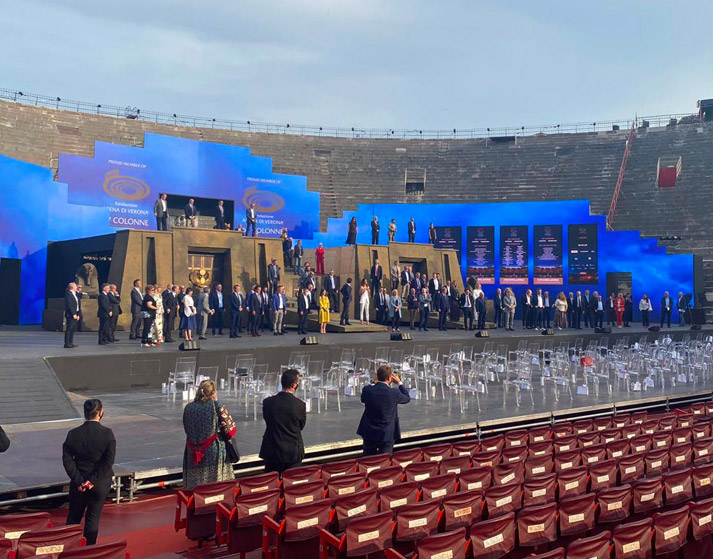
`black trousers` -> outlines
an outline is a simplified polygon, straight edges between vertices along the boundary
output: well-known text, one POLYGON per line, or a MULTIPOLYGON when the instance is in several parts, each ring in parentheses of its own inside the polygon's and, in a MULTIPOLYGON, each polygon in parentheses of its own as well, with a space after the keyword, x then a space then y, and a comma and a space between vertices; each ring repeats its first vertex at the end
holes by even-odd
POLYGON ((230 325, 230 336, 237 336, 239 332, 240 324, 240 319, 241 313, 238 311, 233 311, 230 316, 231 320, 230 325))
POLYGON ((642 319, 642 326, 647 327, 649 326, 649 310, 643 310, 641 311, 642 319))
POLYGON ((395 312, 393 317, 391 319, 392 325, 392 329, 399 329, 400 327, 401 316, 400 313, 395 312))
POLYGON ((577 307, 574 311, 574 327, 577 329, 581 329, 582 319, 582 309, 577 307))
POLYGON ((534 310, 535 315, 534 322, 534 326, 538 328, 542 328, 543 326, 543 308, 537 307, 534 310))
POLYGON ((345 323, 349 322, 349 313, 350 301, 343 301, 343 307, 340 319, 340 323, 345 323))
POLYGON ((248 327, 249 333, 253 334, 257 334, 261 317, 261 315, 257 312, 253 315, 251 310, 249 317, 249 323, 248 327))
POLYGON ((414 243, 415 241, 415 233, 408 233, 408 242, 410 243, 414 243))
POLYGON ((382 454, 391 454, 393 450, 394 445, 394 441, 371 441, 365 439, 363 442, 363 456, 370 456, 382 454))
POLYGON ((464 328, 467 330, 472 330, 473 326, 474 316, 473 307, 464 307, 462 308, 464 323, 464 328))
POLYGON ((143 332, 141 337, 142 339, 142 343, 145 344, 151 343, 150 337, 150 332, 154 319, 152 318, 143 318, 143 332))
POLYGON ((140 312, 132 314, 132 320, 130 330, 130 338, 134 339, 135 338, 137 339, 141 337, 141 330, 142 320, 140 312))
POLYGON ((163 333, 164 341, 168 342, 172 341, 172 332, 174 329, 175 313, 164 313, 163 333))
POLYGON ((379 241, 378 242, 378 237, 379 237, 378 233, 373 233, 372 231, 372 243, 373 245, 377 245, 379 241))
POLYGON ((157 226, 157 230, 160 231, 167 231, 167 217, 165 214, 161 217, 156 217, 157 226))
POLYGON ((592 319, 590 310, 586 307, 583 311, 583 316, 584 326, 588 328, 593 324, 593 320, 592 319))
POLYGON ((439 311, 439 330, 446 330, 447 311, 443 310, 439 311))
POLYGON ((107 343, 111 339, 110 332, 110 317, 106 316, 99 316, 99 322, 98 339, 99 343, 107 343))
POLYGON ((216 333, 216 329, 218 330, 219 334, 223 334, 224 321, 223 320, 223 309, 217 308, 213 317, 212 330, 212 334, 215 335, 216 333))
POLYGON ((419 325, 419 330, 423 329, 426 330, 428 325, 429 311, 425 310, 422 307, 419 311, 420 322, 419 325))
POLYGON ((73 345, 74 332, 76 332, 78 324, 78 320, 74 320, 71 316, 66 319, 66 325, 64 339, 64 345, 69 346, 73 345))
POLYGON ((248 220, 246 224, 245 234, 243 235, 248 236, 250 230, 252 227, 252 236, 255 237, 256 235, 256 223, 248 220))
POLYGON ((502 312, 501 308, 497 307, 494 307, 494 320, 496 327, 497 328, 502 327, 502 312))
POLYGON ((280 474, 286 470, 297 467, 301 466, 301 462, 291 463, 278 462, 270 461, 265 461, 265 473, 274 472, 279 472, 280 474))
POLYGON ((307 317, 307 313, 303 313, 305 314, 298 314, 298 334, 306 334, 307 317))
POLYGON ((666 322, 667 320, 667 325, 670 329, 671 323, 671 319, 672 311, 669 309, 662 308, 661 315, 660 326, 663 327, 665 321, 666 322))
POLYGON ((543 313, 543 327, 549 329, 551 326, 551 318, 550 316, 551 312, 550 308, 544 308, 543 313))
POLYGON ((334 312, 339 312, 339 299, 337 293, 334 291, 328 291, 328 297, 330 301, 330 309, 334 312))
POLYGON ((604 311, 595 311, 594 316, 593 328, 601 328, 603 327, 604 317, 604 311))
POLYGON ((477 329, 480 330, 485 330, 486 315, 485 311, 478 313, 478 318, 477 329))
POLYGON ((100 488, 96 486, 91 490, 83 492, 79 492, 74 484, 71 483, 69 493, 69 506, 66 525, 76 525, 81 524, 83 516, 85 521, 84 528, 84 536, 87 541, 87 545, 95 545, 99 529, 99 523, 103 507, 109 492, 109 488, 100 488))
POLYGON ((110 341, 115 341, 115 334, 117 326, 119 316, 117 312, 115 311, 114 311, 112 316, 110 319, 110 331, 109 333, 110 341))

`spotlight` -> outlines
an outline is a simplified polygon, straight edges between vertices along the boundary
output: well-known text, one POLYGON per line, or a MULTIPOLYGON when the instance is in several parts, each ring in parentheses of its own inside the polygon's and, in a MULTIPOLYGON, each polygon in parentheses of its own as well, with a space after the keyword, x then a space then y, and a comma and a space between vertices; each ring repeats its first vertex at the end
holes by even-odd
POLYGON ((97 108, 101 108, 103 106, 101 104, 97 104, 97 108))
POLYGON ((60 97, 56 97, 56 101, 59 102, 61 101, 61 98, 60 97))
POLYGON ((177 116, 175 112, 173 115, 172 115, 174 119, 178 117, 177 116))
POLYGON ((289 128, 290 126, 290 125, 288 122, 286 125, 286 128, 289 128))
POLYGON ((24 95, 22 91, 18 91, 20 92, 17 92, 19 96, 23 96, 24 95))
POLYGON ((247 124, 250 125, 251 125, 251 123, 248 119, 247 124))
POLYGON ((321 132, 323 130, 322 126, 320 126, 319 129, 321 132))
POLYGON ((354 132, 355 130, 354 126, 353 128, 352 126, 351 131, 354 132))

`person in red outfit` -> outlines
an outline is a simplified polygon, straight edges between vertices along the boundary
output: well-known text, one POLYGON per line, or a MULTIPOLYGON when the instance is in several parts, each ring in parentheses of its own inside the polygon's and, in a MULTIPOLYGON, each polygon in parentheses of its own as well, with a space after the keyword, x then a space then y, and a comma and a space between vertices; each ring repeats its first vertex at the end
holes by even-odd
POLYGON ((615 311, 617 324, 617 328, 622 328, 623 324, 623 317, 625 310, 625 300, 622 293, 619 293, 615 301, 614 307, 615 311))
POLYGON ((315 251, 316 259, 316 275, 325 275, 325 264, 324 257, 325 251, 322 243, 319 243, 318 247, 315 251))

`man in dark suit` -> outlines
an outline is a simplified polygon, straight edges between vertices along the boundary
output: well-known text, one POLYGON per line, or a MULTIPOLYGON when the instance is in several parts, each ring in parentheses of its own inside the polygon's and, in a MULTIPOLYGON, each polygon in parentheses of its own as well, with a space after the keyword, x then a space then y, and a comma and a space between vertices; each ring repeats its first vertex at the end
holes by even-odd
POLYGON ((460 305, 464 319, 464 330, 473 330, 475 302, 471 289, 468 286, 460 297, 460 305))
POLYGON ((233 288, 230 299, 230 315, 231 319, 230 332, 230 338, 240 338, 241 322, 244 303, 244 297, 240 290, 240 287, 237 283, 233 288))
POLYGON ((133 281, 133 287, 131 293, 131 309, 132 319, 129 338, 130 340, 141 339, 143 319, 141 317, 141 313, 143 301, 142 284, 140 278, 133 281))
POLYGON ((592 297, 592 306, 593 324, 593 328, 603 328, 605 307, 606 304, 602 297, 595 291, 592 297))
POLYGON ((256 215, 255 206, 252 202, 246 210, 246 225, 245 236, 248 236, 250 230, 252 227, 252 236, 255 237, 256 235, 256 215))
POLYGON ((416 226, 414 218, 412 217, 408 223, 408 242, 410 243, 415 243, 416 226))
POLYGON ((386 318, 388 315, 388 305, 386 293, 384 288, 381 288, 376 295, 374 302, 376 314, 376 324, 386 324, 386 318))
POLYGON ((431 296, 435 298, 436 294, 439 293, 442 286, 442 283, 437 273, 434 273, 431 279, 428 283, 428 289, 431 296))
POLYGON ((292 237, 288 237, 283 239, 282 243, 283 257, 283 262, 286 269, 292 267, 292 237))
POLYGON ((370 271, 371 285, 371 292, 372 300, 375 299, 376 293, 378 293, 380 289, 383 275, 383 269, 380 265, 378 259, 375 259, 370 271))
POLYGON ((210 292, 209 303, 210 310, 213 311, 212 335, 215 336, 217 330, 219 335, 223 335, 223 329, 224 323, 223 316, 225 308, 226 307, 221 284, 217 284, 214 289, 210 292))
POLYGON ((72 282, 68 284, 68 288, 65 294, 65 306, 64 304, 66 325, 64 339, 64 348, 74 348, 76 347, 73 342, 74 334, 76 332, 79 321, 80 306, 76 283, 72 282))
POLYGON ((574 325, 573 325, 575 329, 581 329, 583 313, 583 306, 584 302, 583 300, 581 291, 577 291, 575 295, 574 302, 574 325))
POLYGON ((477 330, 485 330, 486 314, 486 303, 484 293, 481 291, 479 295, 475 301, 475 306, 478 319, 477 322, 477 330))
POLYGON ((293 266, 293 270, 294 274, 299 274, 302 266, 302 258, 304 254, 304 250, 301 239, 298 239, 294 247, 292 256, 293 266))
POLYGON ((338 282, 333 270, 331 270, 329 275, 325 276, 323 280, 323 287, 327 292, 328 297, 330 301, 330 312, 339 312, 338 289, 338 282))
POLYGON ((589 290, 585 290, 583 297, 582 310, 584 325, 587 328, 591 327, 592 323, 592 298, 589 290))
POLYGON ((421 276, 420 272, 416 272, 415 274, 412 274, 412 276, 410 284, 410 288, 416 290, 417 294, 420 294, 421 292, 422 287, 421 276))
POLYGON ((77 286, 76 294, 78 298, 79 304, 79 320, 77 326, 77 331, 82 332, 84 328, 83 318, 82 303, 83 298, 85 297, 82 290, 82 285, 77 286))
POLYGON ((342 296, 342 306, 343 310, 340 319, 340 325, 350 325, 349 318, 349 310, 352 299, 352 278, 348 278, 346 283, 342 287, 340 291, 342 296))
POLYGON ((403 385, 398 375, 394 373, 389 365, 381 365, 377 371, 376 383, 363 387, 361 394, 361 401, 365 406, 357 432, 363 439, 363 455, 391 454, 395 442, 401 438, 397 405, 406 404, 411 400, 408 391, 403 385), (389 386, 393 383, 398 383, 398 389, 393 389, 389 386))
POLYGON ((673 304, 673 299, 669 296, 669 292, 667 290, 661 299, 661 314, 660 327, 663 327, 665 321, 667 321, 667 327, 670 328, 671 326, 671 319, 673 304))
POLYGON ((575 319, 575 297, 573 292, 569 292, 567 299, 568 308, 567 309, 567 323, 569 327, 573 328, 575 319))
POLYGON ((522 323, 523 329, 527 329, 531 328, 531 317, 533 305, 532 291, 528 288, 521 298, 522 314, 522 323))
POLYGON ((436 293, 434 297, 434 308, 438 313, 438 327, 439 331, 446 331, 447 329, 446 324, 449 307, 449 299, 446 288, 442 287, 439 293, 436 293))
POLYGON ((379 237, 380 225, 378 221, 378 217, 374 215, 371 222, 372 240, 372 245, 379 245, 379 237))
POLYGON ((433 302, 432 297, 424 286, 421 290, 418 301, 419 301, 419 316, 420 320, 419 325, 419 331, 428 331, 428 320, 433 302))
POLYGON ((197 217, 197 213, 193 197, 191 198, 184 208, 184 215, 186 223, 186 227, 196 227, 197 217))
POLYGON ((174 328, 178 305, 176 297, 178 290, 178 286, 172 285, 162 294, 164 311, 163 334, 165 343, 173 343, 172 334, 174 328))
POLYGON ((271 304, 271 298, 269 294, 268 286, 263 286, 260 294, 261 296, 261 331, 272 330, 272 326, 270 318, 271 304))
POLYGON ((501 288, 497 288, 496 293, 494 297, 493 303, 494 309, 494 317, 495 327, 498 328, 502 327, 503 308, 502 293, 501 288))
POLYGON ((248 322, 249 333, 254 337, 260 336, 258 330, 259 326, 259 322, 261 319, 261 304, 262 306, 261 298, 259 294, 260 290, 260 286, 254 285, 248 297, 247 304, 247 309, 249 317, 248 322))
POLYGON ((301 288, 297 297, 298 323, 298 327, 297 334, 307 334, 307 321, 310 310, 311 303, 307 288, 301 288))
POLYGON ((223 200, 219 200, 215 212, 215 216, 216 224, 215 229, 220 230, 225 230, 225 211, 224 204, 223 200))
POLYGON ((304 457, 304 446, 301 433, 306 423, 306 406, 304 402, 296 397, 295 393, 299 385, 299 372, 294 369, 287 369, 282 374, 281 381, 282 391, 265 399, 262 406, 263 416, 266 426, 258 456, 264 460, 266 472, 282 472, 290 468, 299 466, 304 457))
POLYGON ((281 279, 281 269, 277 262, 277 258, 272 258, 271 263, 268 267, 268 278, 270 290, 269 294, 272 296, 277 292, 277 288, 280 283, 281 279))
POLYGON ((84 536, 88 545, 95 545, 97 538, 100 518, 104 504, 111 489, 116 443, 112 430, 101 425, 100 422, 104 415, 102 403, 99 399, 91 399, 84 402, 85 423, 69 432, 62 448, 62 456, 64 468, 70 480, 69 495, 69 508, 67 518, 67 525, 79 525, 85 516, 84 536))
POLYGON ((97 315, 99 319, 98 342, 99 345, 105 345, 109 343, 110 339, 110 320, 113 315, 111 303, 108 295, 110 288, 110 284, 103 284, 98 299, 98 306, 97 315))
POLYGON ((548 291, 543 292, 544 308, 544 316, 543 320, 544 328, 550 329, 551 325, 551 311, 553 303, 551 299, 548 291))
POLYGON ((406 297, 410 291, 413 274, 412 274, 409 266, 404 266, 402 270, 400 280, 401 280, 402 292, 401 290, 402 299, 406 297))
POLYGON ((115 334, 119 317, 122 312, 121 305, 121 298, 116 285, 112 284, 109 291, 108 295, 111 306, 112 314, 110 321, 110 334, 108 342, 116 342, 115 334))

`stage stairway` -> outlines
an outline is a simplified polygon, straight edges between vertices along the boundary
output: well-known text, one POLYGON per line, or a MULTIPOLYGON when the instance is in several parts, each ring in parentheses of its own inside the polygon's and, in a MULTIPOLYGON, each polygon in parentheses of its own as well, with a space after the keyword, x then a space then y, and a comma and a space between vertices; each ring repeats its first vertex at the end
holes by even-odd
POLYGON ((43 357, 31 357, 20 359, 0 359, 0 384, 3 388, 0 392, 0 425, 72 419, 79 417, 68 396, 55 374, 43 357))

